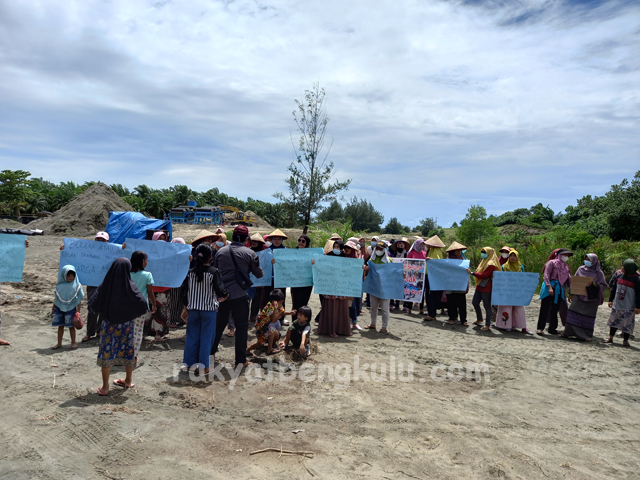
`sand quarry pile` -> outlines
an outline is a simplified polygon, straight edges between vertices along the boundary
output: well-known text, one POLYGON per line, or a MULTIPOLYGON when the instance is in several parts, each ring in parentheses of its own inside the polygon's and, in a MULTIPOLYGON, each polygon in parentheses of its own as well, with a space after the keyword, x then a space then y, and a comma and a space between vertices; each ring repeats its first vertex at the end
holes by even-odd
POLYGON ((26 225, 11 219, 0 219, 0 228, 24 229, 32 229, 26 225))
POLYGON ((108 221, 110 211, 132 211, 133 209, 123 200, 106 184, 98 183, 89 188, 55 213, 50 217, 33 221, 29 225, 29 229, 42 229, 45 234, 70 235, 81 237, 90 236, 105 228, 108 221))

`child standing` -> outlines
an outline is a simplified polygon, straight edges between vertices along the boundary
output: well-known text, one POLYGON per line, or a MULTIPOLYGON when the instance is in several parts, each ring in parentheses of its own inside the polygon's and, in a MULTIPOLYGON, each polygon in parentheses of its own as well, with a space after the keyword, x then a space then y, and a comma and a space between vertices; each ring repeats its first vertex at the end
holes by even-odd
POLYGON ((267 355, 275 352, 279 350, 273 348, 274 343, 280 339, 280 335, 279 331, 281 327, 280 319, 286 315, 293 315, 295 311, 289 312, 285 312, 283 305, 285 298, 283 292, 279 289, 273 289, 269 295, 269 301, 261 311, 256 321, 256 329, 257 341, 247 348, 247 354, 263 345, 266 341, 268 345, 267 355))
POLYGON ((69 328, 71 340, 71 349, 77 349, 76 336, 76 330, 73 325, 73 320, 76 313, 77 307, 82 301, 84 294, 82 287, 77 277, 75 269, 72 265, 65 265, 60 272, 55 291, 54 304, 52 307, 52 327, 58 327, 57 344, 50 348, 55 350, 61 347, 65 328, 69 328))
POLYGON ((290 341, 293 348, 298 350, 299 354, 304 357, 308 357, 310 353, 309 344, 310 325, 309 322, 313 312, 309 306, 302 306, 297 311, 297 318, 288 329, 284 341, 279 343, 281 348, 287 348, 290 341))
POLYGON ((210 354, 216 330, 217 311, 220 302, 225 301, 229 295, 225 287, 218 269, 210 265, 213 253, 211 248, 204 243, 196 247, 195 256, 196 265, 189 272, 182 286, 182 302, 183 306, 182 319, 187 322, 187 328, 183 359, 183 364, 186 368, 199 369, 201 374, 205 375, 209 373, 210 359, 210 354))
MULTIPOLYGON (((149 300, 150 298, 152 307, 150 310, 152 314, 156 312, 156 305, 155 298, 153 294, 153 287, 154 281, 151 273, 145 271, 148 261, 148 257, 146 253, 142 251, 134 251, 131 257, 131 262, 132 270, 131 277, 145 299, 147 303, 147 307, 149 310, 149 300)), ((134 348, 136 365, 138 362, 138 354, 143 338, 145 320, 149 312, 146 312, 134 320, 134 340, 135 344, 134 348)))
POLYGON ((628 259, 623 262, 624 275, 618 277, 616 282, 613 286, 610 293, 608 305, 612 309, 609 320, 607 324, 610 328, 609 338, 603 340, 603 343, 612 343, 617 330, 619 329, 623 332, 624 338, 623 345, 629 348, 629 337, 633 335, 635 322, 635 315, 640 314, 640 277, 637 272, 638 266, 632 259, 628 259))

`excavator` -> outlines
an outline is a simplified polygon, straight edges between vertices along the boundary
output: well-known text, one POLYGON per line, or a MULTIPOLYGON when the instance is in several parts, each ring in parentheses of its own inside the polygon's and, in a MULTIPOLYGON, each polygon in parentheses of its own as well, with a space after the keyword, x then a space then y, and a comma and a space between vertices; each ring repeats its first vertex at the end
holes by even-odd
POLYGON ((224 205, 220 205, 219 207, 223 212, 233 214, 233 218, 230 223, 232 225, 238 225, 253 226, 256 221, 255 217, 245 215, 245 213, 241 211, 237 208, 232 206, 224 205))

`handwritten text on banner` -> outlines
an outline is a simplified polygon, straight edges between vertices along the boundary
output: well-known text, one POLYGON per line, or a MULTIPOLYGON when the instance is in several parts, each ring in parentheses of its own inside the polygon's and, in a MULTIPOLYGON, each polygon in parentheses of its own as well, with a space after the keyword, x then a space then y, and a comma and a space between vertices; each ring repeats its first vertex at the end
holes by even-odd
POLYGON ((250 278, 253 283, 253 287, 262 287, 271 285, 272 275, 272 268, 273 266, 271 262, 273 257, 271 249, 266 249, 256 253, 260 262, 260 266, 264 273, 263 277, 258 279, 253 273, 250 273, 250 278))
POLYGON ((313 286, 313 274, 311 261, 312 257, 323 255, 323 248, 302 248, 300 249, 274 249, 273 255, 276 262, 274 266, 274 288, 298 287, 313 286))
POLYGON ((73 265, 77 273, 78 279, 82 285, 98 287, 102 282, 113 261, 118 258, 123 257, 130 258, 130 253, 127 255, 122 249, 121 245, 82 239, 64 238, 64 248, 60 253, 60 258, 59 271, 66 265, 73 265))
POLYGON ((20 282, 22 281, 26 244, 26 236, 22 235, 4 234, 0 234, 0 282, 20 282))
POLYGON ((525 306, 529 305, 540 280, 538 273, 510 272, 506 272, 496 271, 493 275, 491 305, 516 306, 525 306))
POLYGON ((359 297, 362 292, 363 261, 361 259, 330 256, 318 256, 314 258, 313 272, 314 292, 317 294, 350 297, 359 297))
POLYGON ((469 279, 469 275, 466 269, 469 268, 470 260, 444 259, 433 259, 428 261, 427 267, 430 290, 435 291, 442 291, 446 290, 455 291, 466 291, 468 286, 469 279))
POLYGON ((127 238, 125 253, 128 259, 135 250, 140 250, 148 254, 148 264, 145 270, 153 274, 154 286, 176 288, 181 286, 188 273, 190 263, 189 259, 191 252, 191 245, 145 240, 127 238))

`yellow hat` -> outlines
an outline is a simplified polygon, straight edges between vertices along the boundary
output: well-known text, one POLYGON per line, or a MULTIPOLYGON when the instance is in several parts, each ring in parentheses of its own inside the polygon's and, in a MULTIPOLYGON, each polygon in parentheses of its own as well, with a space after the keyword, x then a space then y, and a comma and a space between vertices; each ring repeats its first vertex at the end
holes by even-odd
POLYGON ((288 239, 288 237, 279 229, 277 229, 267 236, 267 239, 269 239, 275 236, 276 237, 281 237, 284 239, 288 239))
POLYGON ((455 241, 446 249, 446 253, 447 252, 458 250, 463 250, 467 248, 467 247, 456 241, 455 241))
POLYGON ((439 248, 445 247, 445 245, 439 237, 438 235, 435 235, 429 238, 430 239, 425 240, 425 244, 430 247, 434 247, 439 248))

